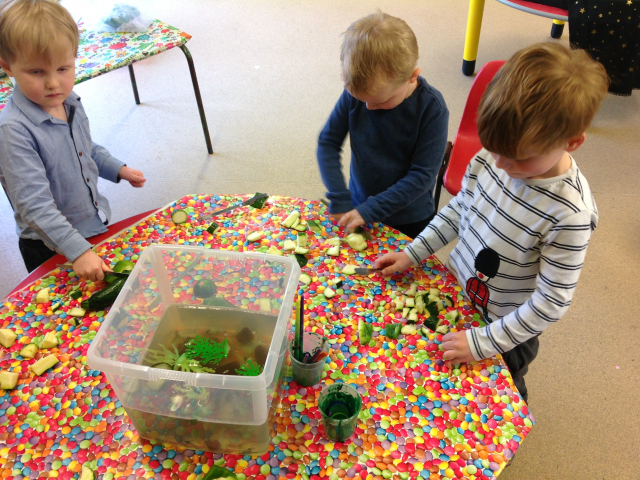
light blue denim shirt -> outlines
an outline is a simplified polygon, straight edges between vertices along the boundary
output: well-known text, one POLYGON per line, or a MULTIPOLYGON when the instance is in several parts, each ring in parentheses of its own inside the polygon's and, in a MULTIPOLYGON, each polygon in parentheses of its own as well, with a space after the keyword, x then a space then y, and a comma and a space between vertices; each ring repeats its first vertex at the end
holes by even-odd
POLYGON ((54 117, 29 100, 16 86, 12 96, 0 116, 0 180, 12 206, 19 236, 26 239, 41 239, 49 247, 73 261, 92 246, 85 238, 105 232, 106 228, 98 212, 102 211, 108 220, 111 214, 108 200, 97 191, 98 176, 113 182, 119 182, 118 173, 124 163, 112 157, 106 149, 92 142, 90 133, 89 122, 78 95, 73 92, 64 102, 69 123, 54 117))

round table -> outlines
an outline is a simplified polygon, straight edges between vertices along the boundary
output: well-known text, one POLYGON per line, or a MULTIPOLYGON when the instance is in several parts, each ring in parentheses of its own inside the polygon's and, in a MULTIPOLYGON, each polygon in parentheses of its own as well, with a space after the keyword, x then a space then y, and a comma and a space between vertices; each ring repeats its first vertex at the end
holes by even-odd
POLYGON ((269 452, 259 457, 218 454, 153 443, 139 437, 103 374, 86 366, 86 354, 90 343, 105 316, 105 312, 87 312, 75 328, 65 321, 67 311, 78 303, 66 295, 79 284, 86 295, 103 287, 103 283, 87 284, 66 269, 58 267, 23 290, 10 294, 0 307, 0 328, 10 328, 19 335, 15 345, 0 352, 0 368, 20 373, 18 386, 0 396, 0 471, 3 479, 78 478, 83 464, 93 467, 97 480, 152 478, 159 480, 194 480, 205 475, 213 464, 233 470, 240 480, 308 480, 354 478, 365 480, 394 480, 456 478, 483 479, 497 477, 536 422, 515 388, 504 362, 498 357, 448 370, 439 347, 441 335, 400 335, 396 341, 384 337, 384 325, 398 316, 392 300, 417 281, 422 289, 437 288, 453 301, 459 317, 451 329, 480 327, 480 316, 461 294, 462 289, 434 255, 419 267, 388 277, 344 276, 341 272, 345 264, 369 265, 385 252, 403 249, 411 240, 381 223, 371 226, 367 249, 359 253, 343 244, 338 257, 325 256, 325 239, 343 235, 320 202, 271 195, 263 209, 244 207, 215 218, 222 228, 209 235, 206 213, 248 199, 249 195, 188 195, 98 245, 94 250, 110 263, 123 259, 137 260, 142 250, 151 243, 172 243, 230 250, 265 250, 297 236, 297 231, 282 227, 283 220, 294 209, 318 225, 307 232, 311 250, 303 270, 313 279, 309 286, 300 285, 306 307, 306 330, 326 334, 332 350, 320 385, 300 388, 290 377, 284 379, 269 452), (316 398, 323 385, 343 381, 354 385, 363 397, 363 408, 353 440, 343 444, 330 442, 323 434, 316 398), (26 360, 17 354, 24 344, 50 331, 59 332, 61 344, 52 350, 61 361, 38 377, 27 368, 38 359, 26 360), (360 318, 374 325, 373 341, 365 347, 358 342, 357 324, 360 318), (34 305, 36 291, 48 285, 53 300, 46 304, 34 305), (176 226, 170 219, 175 208, 187 210, 189 222, 176 226), (321 293, 340 279, 345 283, 330 300, 321 293), (266 233, 260 242, 246 242, 246 236, 257 229, 266 233), (63 298, 68 303, 54 311, 55 303, 63 298))

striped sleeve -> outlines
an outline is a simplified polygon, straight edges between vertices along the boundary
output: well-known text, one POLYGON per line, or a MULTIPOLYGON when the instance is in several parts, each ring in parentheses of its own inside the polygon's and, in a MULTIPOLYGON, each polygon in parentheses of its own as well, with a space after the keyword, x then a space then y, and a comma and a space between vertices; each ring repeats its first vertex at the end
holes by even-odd
POLYGON ((432 255, 441 248, 458 238, 460 222, 464 208, 464 200, 467 193, 467 185, 469 178, 472 161, 466 171, 460 192, 440 211, 423 231, 411 244, 406 247, 405 251, 414 264, 418 265, 426 258, 432 255))
POLYGON ((476 360, 489 358, 498 353, 503 353, 539 334, 562 317, 569 307, 578 282, 592 230, 597 220, 594 213, 587 210, 582 210, 567 217, 554 226, 545 236, 541 244, 540 269, 535 282, 535 289, 530 299, 512 312, 484 327, 465 331, 472 354, 476 360))

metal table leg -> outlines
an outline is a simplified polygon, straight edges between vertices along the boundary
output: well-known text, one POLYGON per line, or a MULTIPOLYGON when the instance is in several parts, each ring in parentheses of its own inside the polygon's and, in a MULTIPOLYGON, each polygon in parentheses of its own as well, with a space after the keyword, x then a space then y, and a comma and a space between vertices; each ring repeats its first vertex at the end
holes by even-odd
POLYGON ((132 86, 135 100, 136 104, 140 105, 139 93, 138 95, 137 85, 133 68, 133 64, 129 64, 128 67, 129 72, 132 86))
POLYGON ((464 75, 469 76, 474 74, 480 34, 483 15, 485 0, 470 0, 467 27, 464 50, 462 71, 464 75))
POLYGON ((181 45, 180 48, 185 54, 188 64, 190 72, 197 103, 203 129, 208 152, 209 154, 213 154, 213 150, 211 142, 207 123, 203 105, 199 88, 194 63, 191 54, 185 45, 181 45))

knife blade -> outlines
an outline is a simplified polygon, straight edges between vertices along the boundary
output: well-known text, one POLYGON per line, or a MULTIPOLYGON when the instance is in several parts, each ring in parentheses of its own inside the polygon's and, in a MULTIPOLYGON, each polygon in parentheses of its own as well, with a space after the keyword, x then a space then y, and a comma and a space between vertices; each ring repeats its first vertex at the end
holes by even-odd
POLYGON ((225 208, 218 210, 216 210, 206 215, 205 218, 210 219, 218 215, 234 210, 234 209, 249 205, 261 199, 268 197, 268 194, 259 194, 245 201, 225 208))
POLYGON ((356 267, 354 270, 355 274, 360 275, 370 275, 377 272, 379 272, 383 269, 375 268, 356 267))

